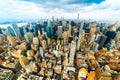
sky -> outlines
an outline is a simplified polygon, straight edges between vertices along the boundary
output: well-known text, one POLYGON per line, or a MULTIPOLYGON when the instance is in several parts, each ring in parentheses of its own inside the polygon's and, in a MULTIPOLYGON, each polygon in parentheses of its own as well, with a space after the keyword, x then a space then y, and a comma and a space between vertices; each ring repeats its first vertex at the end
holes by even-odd
POLYGON ((88 19, 101 20, 116 21, 120 21, 120 0, 0 0, 0 22, 11 21, 27 20, 44 19, 51 18, 53 15, 55 18, 59 18, 64 17, 66 19, 77 19, 78 12, 79 14, 79 18, 82 19, 88 19))

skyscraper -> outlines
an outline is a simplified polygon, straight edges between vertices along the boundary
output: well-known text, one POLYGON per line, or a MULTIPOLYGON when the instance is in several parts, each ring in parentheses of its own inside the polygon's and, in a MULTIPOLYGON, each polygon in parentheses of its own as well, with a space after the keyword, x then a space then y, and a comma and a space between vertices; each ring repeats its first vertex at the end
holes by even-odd
POLYGON ((52 31, 51 27, 49 27, 47 26, 45 30, 46 30, 47 36, 50 38, 52 38, 52 31))
POLYGON ((35 24, 33 27, 33 30, 36 36, 38 36, 38 28, 35 24))
POLYGON ((47 25, 48 27, 52 27, 52 23, 53 24, 51 20, 48 19, 47 21, 47 25))
POLYGON ((62 22, 62 26, 65 27, 67 26, 67 23, 64 19, 62 22))
POLYGON ((100 50, 103 46, 107 38, 107 36, 103 35, 102 34, 99 44, 99 48, 100 50))
POLYGON ((27 42, 27 43, 31 43, 33 39, 33 34, 31 32, 27 32, 24 36, 27 42))
POLYGON ((58 26, 58 36, 59 38, 62 37, 62 33, 63 29, 62 31, 62 26, 58 26))
POLYGON ((116 30, 118 26, 117 22, 114 24, 113 25, 110 29, 110 31, 107 31, 105 35, 107 36, 107 38, 104 45, 108 43, 114 38, 116 34, 116 30))
POLYGON ((25 32, 23 27, 19 27, 20 33, 22 38, 24 36, 25 32))
POLYGON ((79 50, 81 45, 80 44, 82 37, 85 37, 81 35, 84 34, 83 31, 83 24, 85 23, 81 23, 81 27, 79 29, 79 35, 77 45, 77 50, 79 50))
POLYGON ((7 28, 7 29, 10 35, 16 37, 16 36, 13 30, 9 25, 7 28))
POLYGON ((0 27, 0 34, 2 34, 2 29, 0 27))
POLYGON ((70 45, 70 53, 69 60, 69 64, 70 66, 74 66, 74 58, 76 50, 76 43, 77 42, 73 41, 72 42, 70 45))
POLYGON ((46 26, 47 34, 50 34, 48 35, 51 39, 52 38, 53 30, 52 31, 53 25, 53 24, 51 20, 48 20, 47 23, 47 28, 46 26))
POLYGON ((98 24, 94 23, 91 23, 90 26, 90 37, 91 37, 95 34, 96 30, 96 25, 98 24))
POLYGON ((16 36, 17 37, 21 37, 20 31, 18 26, 16 25, 18 24, 12 24, 11 28, 12 28, 16 36))
POLYGON ((70 24, 69 24, 68 28, 69 26, 68 32, 68 36, 71 37, 71 30, 72 28, 70 24))

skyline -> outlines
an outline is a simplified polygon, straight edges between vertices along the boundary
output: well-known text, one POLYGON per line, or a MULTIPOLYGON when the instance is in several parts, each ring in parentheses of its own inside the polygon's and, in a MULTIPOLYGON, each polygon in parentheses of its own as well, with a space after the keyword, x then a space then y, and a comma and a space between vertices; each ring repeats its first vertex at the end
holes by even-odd
POLYGON ((64 17, 66 19, 77 19, 77 14, 79 14, 79 19, 92 19, 97 20, 114 21, 120 21, 120 0, 4 0, 0 0, 0 22, 12 21, 31 20, 40 19, 44 19, 51 18, 51 16, 55 16, 55 18, 59 18, 64 17))

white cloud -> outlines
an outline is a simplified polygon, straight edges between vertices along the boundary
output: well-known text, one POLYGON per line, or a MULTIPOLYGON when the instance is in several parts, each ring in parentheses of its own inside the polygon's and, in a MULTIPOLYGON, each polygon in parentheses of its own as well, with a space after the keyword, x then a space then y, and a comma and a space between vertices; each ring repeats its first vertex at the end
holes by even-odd
POLYGON ((4 1, 0 1, 0 4, 1 4, 3 5, 0 5, 0 10, 1 14, 0 16, 2 21, 3 19, 7 21, 7 19, 12 19, 10 20, 14 19, 12 20, 17 19, 23 20, 21 19, 27 19, 34 18, 36 16, 37 18, 38 14, 45 12, 44 11, 44 10, 41 6, 40 8, 40 4, 39 6, 34 3, 21 1, 15 0, 6 0, 4 1))
POLYGON ((54 13, 58 14, 62 13, 61 14, 65 12, 64 9, 56 8, 52 10, 51 9, 50 13, 54 13))
MULTIPOLYGON (((78 13, 80 14, 80 18, 85 19, 83 18, 87 19, 92 18, 90 19, 100 20, 98 19, 103 20, 107 20, 114 21, 119 20, 120 22, 120 0, 107 0, 99 4, 94 4, 94 3, 91 5, 76 4, 68 5, 70 4, 57 5, 60 6, 65 6, 60 8, 54 7, 50 8, 50 6, 46 7, 43 6, 43 4, 39 4, 31 2, 28 2, 16 0, 0 0, 0 21, 15 20, 23 20, 32 19, 36 18, 34 19, 41 18, 39 19, 44 18, 51 18, 51 16, 59 17, 59 18, 63 17, 66 18, 77 19, 77 15, 78 13)), ((46 4, 50 5, 54 4, 51 2, 46 2, 46 4)), ((66 0, 62 0, 61 2, 67 2, 66 0)), ((56 2, 53 3, 56 4, 56 2)))
POLYGON ((82 10, 77 12, 80 13, 81 16, 79 17, 83 18, 87 18, 88 19, 89 18, 97 20, 102 20, 111 21, 115 21, 119 20, 120 22, 120 5, 119 7, 120 3, 120 0, 107 0, 99 4, 93 4, 89 6, 84 6, 82 10))

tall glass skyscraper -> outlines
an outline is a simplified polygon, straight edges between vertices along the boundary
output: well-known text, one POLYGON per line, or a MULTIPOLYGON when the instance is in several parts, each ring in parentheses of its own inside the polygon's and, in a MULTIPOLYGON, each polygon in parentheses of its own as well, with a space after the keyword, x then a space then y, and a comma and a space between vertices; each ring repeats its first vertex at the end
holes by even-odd
POLYGON ((9 25, 7 28, 9 33, 10 33, 11 36, 16 37, 16 36, 13 30, 9 25))

